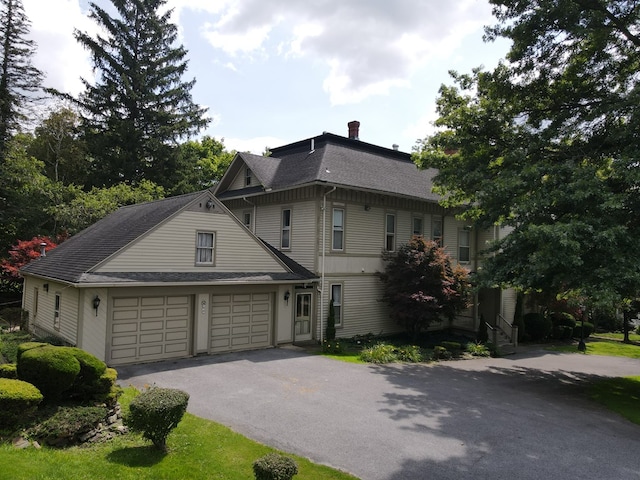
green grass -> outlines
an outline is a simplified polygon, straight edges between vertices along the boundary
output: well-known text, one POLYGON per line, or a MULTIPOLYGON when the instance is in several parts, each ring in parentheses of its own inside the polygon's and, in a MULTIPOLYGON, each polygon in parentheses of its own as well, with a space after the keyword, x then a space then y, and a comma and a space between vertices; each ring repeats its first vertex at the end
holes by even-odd
MULTIPOLYGON (((624 337, 623 333, 607 332, 605 333, 601 333, 593 334, 593 336, 601 338, 605 338, 622 341, 624 337)), ((633 333, 629 333, 629 340, 633 342, 640 342, 640 335, 633 333)))
MULTIPOLYGON (((39 450, 32 448, 21 450, 7 444, 0 445, 0 464, 2 468, 2 477, 14 480, 38 480, 61 479, 87 480, 204 479, 246 480, 253 478, 252 464, 257 459, 274 450, 267 446, 248 439, 217 423, 186 414, 178 426, 169 436, 167 443, 170 453, 164 454, 151 446, 150 442, 143 440, 140 435, 129 434, 101 444, 63 449, 43 448, 39 450)), ((290 455, 299 466, 299 474, 294 478, 312 480, 353 480, 355 477, 328 467, 315 464, 306 459, 290 455)), ((127 388, 121 402, 125 409, 135 392, 133 388, 127 388)))
POLYGON ((640 376, 634 377, 612 378, 594 383, 591 387, 589 393, 592 398, 606 407, 611 410, 618 413, 634 423, 640 424, 640 376))
MULTIPOLYGON (((628 344, 613 340, 594 339, 586 339, 586 354, 610 356, 617 356, 640 359, 640 345, 628 344)), ((569 353, 579 353, 576 343, 571 345, 567 345, 548 347, 547 350, 569 353)))

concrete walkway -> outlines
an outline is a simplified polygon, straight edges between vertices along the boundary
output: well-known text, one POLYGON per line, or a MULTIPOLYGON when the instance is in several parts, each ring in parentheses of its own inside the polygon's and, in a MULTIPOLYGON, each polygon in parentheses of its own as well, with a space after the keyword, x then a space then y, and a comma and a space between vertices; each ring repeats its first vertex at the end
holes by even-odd
POLYGON ((182 389, 190 393, 189 412, 222 423, 240 433, 271 446, 345 470, 365 480, 482 479, 578 479, 611 480, 640 479, 640 428, 587 399, 585 386, 588 380, 616 376, 640 375, 640 360, 556 353, 532 350, 504 358, 445 362, 429 365, 396 364, 383 366, 348 364, 293 349, 271 349, 118 368, 121 385, 155 385, 182 389))

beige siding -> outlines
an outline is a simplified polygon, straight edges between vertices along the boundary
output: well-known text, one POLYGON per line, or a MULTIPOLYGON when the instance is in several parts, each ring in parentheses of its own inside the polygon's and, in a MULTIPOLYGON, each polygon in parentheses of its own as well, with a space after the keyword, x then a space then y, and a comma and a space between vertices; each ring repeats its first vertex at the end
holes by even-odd
MULTIPOLYGON (((228 190, 236 190, 241 189, 247 187, 245 175, 246 175, 246 165, 243 164, 240 169, 238 173, 232 181, 228 190)), ((252 186, 259 185, 254 175, 252 175, 252 183, 248 186, 252 186)))
POLYGON ((72 344, 77 344, 77 339, 79 304, 79 294, 78 290, 63 284, 26 277, 24 286, 25 290, 24 304, 23 308, 29 311, 29 317, 31 328, 37 332, 51 334, 62 338, 72 344), (55 295, 60 294, 60 325, 59 329, 54 328, 55 295), (34 310, 34 288, 38 289, 38 302, 37 314, 34 310), (48 291, 45 291, 44 284, 48 285, 48 291))
POLYGON ((152 272, 163 271, 202 272, 206 271, 225 272, 234 272, 243 271, 250 272, 285 271, 283 267, 256 241, 244 227, 228 215, 211 213, 184 211, 124 250, 99 268, 97 272, 120 272, 141 271, 152 272), (196 234, 200 232, 215 232, 215 266, 195 266, 196 234))
POLYGON ((107 316, 109 309, 108 289, 92 289, 80 289, 80 297, 81 311, 79 320, 78 347, 90 353, 103 360, 107 357, 105 351, 107 339, 107 316), (97 313, 93 306, 93 300, 97 294, 101 301, 97 313))
POLYGON ((515 289, 507 289, 502 291, 502 308, 501 312, 505 320, 510 323, 513 323, 514 319, 517 296, 515 289))

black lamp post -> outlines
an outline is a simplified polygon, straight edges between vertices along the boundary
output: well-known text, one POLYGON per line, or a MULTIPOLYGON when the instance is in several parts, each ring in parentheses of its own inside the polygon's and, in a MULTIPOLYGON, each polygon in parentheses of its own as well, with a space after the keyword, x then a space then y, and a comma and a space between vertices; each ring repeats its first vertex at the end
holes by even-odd
POLYGON ((581 353, 586 351, 586 345, 584 341, 584 319, 586 307, 582 305, 580 307, 581 317, 581 321, 580 340, 578 345, 578 349, 581 353))

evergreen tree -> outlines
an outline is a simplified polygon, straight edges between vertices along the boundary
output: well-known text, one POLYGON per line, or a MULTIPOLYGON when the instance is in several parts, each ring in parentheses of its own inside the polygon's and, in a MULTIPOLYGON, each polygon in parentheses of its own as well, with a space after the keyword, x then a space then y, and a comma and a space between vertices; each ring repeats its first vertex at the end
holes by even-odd
POLYGON ((24 11, 22 0, 0 0, 0 156, 4 158, 9 140, 14 133, 20 130, 20 126, 26 119, 26 111, 40 89, 43 73, 31 64, 36 50, 36 44, 31 40, 27 39, 30 27, 30 22, 24 11))
POLYGON ((171 9, 163 14, 158 13, 167 0, 111 0, 119 16, 113 17, 94 3, 90 4, 91 16, 107 34, 94 38, 80 31, 75 32, 76 39, 91 52, 94 69, 99 73, 95 85, 83 79, 86 90, 78 101, 83 110, 83 123, 87 133, 87 143, 94 160, 94 185, 111 186, 124 180, 135 183, 145 178, 163 186, 169 186, 176 169, 179 141, 196 133, 207 125, 206 109, 194 104, 190 92, 196 81, 181 81, 187 68, 186 51, 182 46, 176 45, 177 29, 170 21, 171 9))

